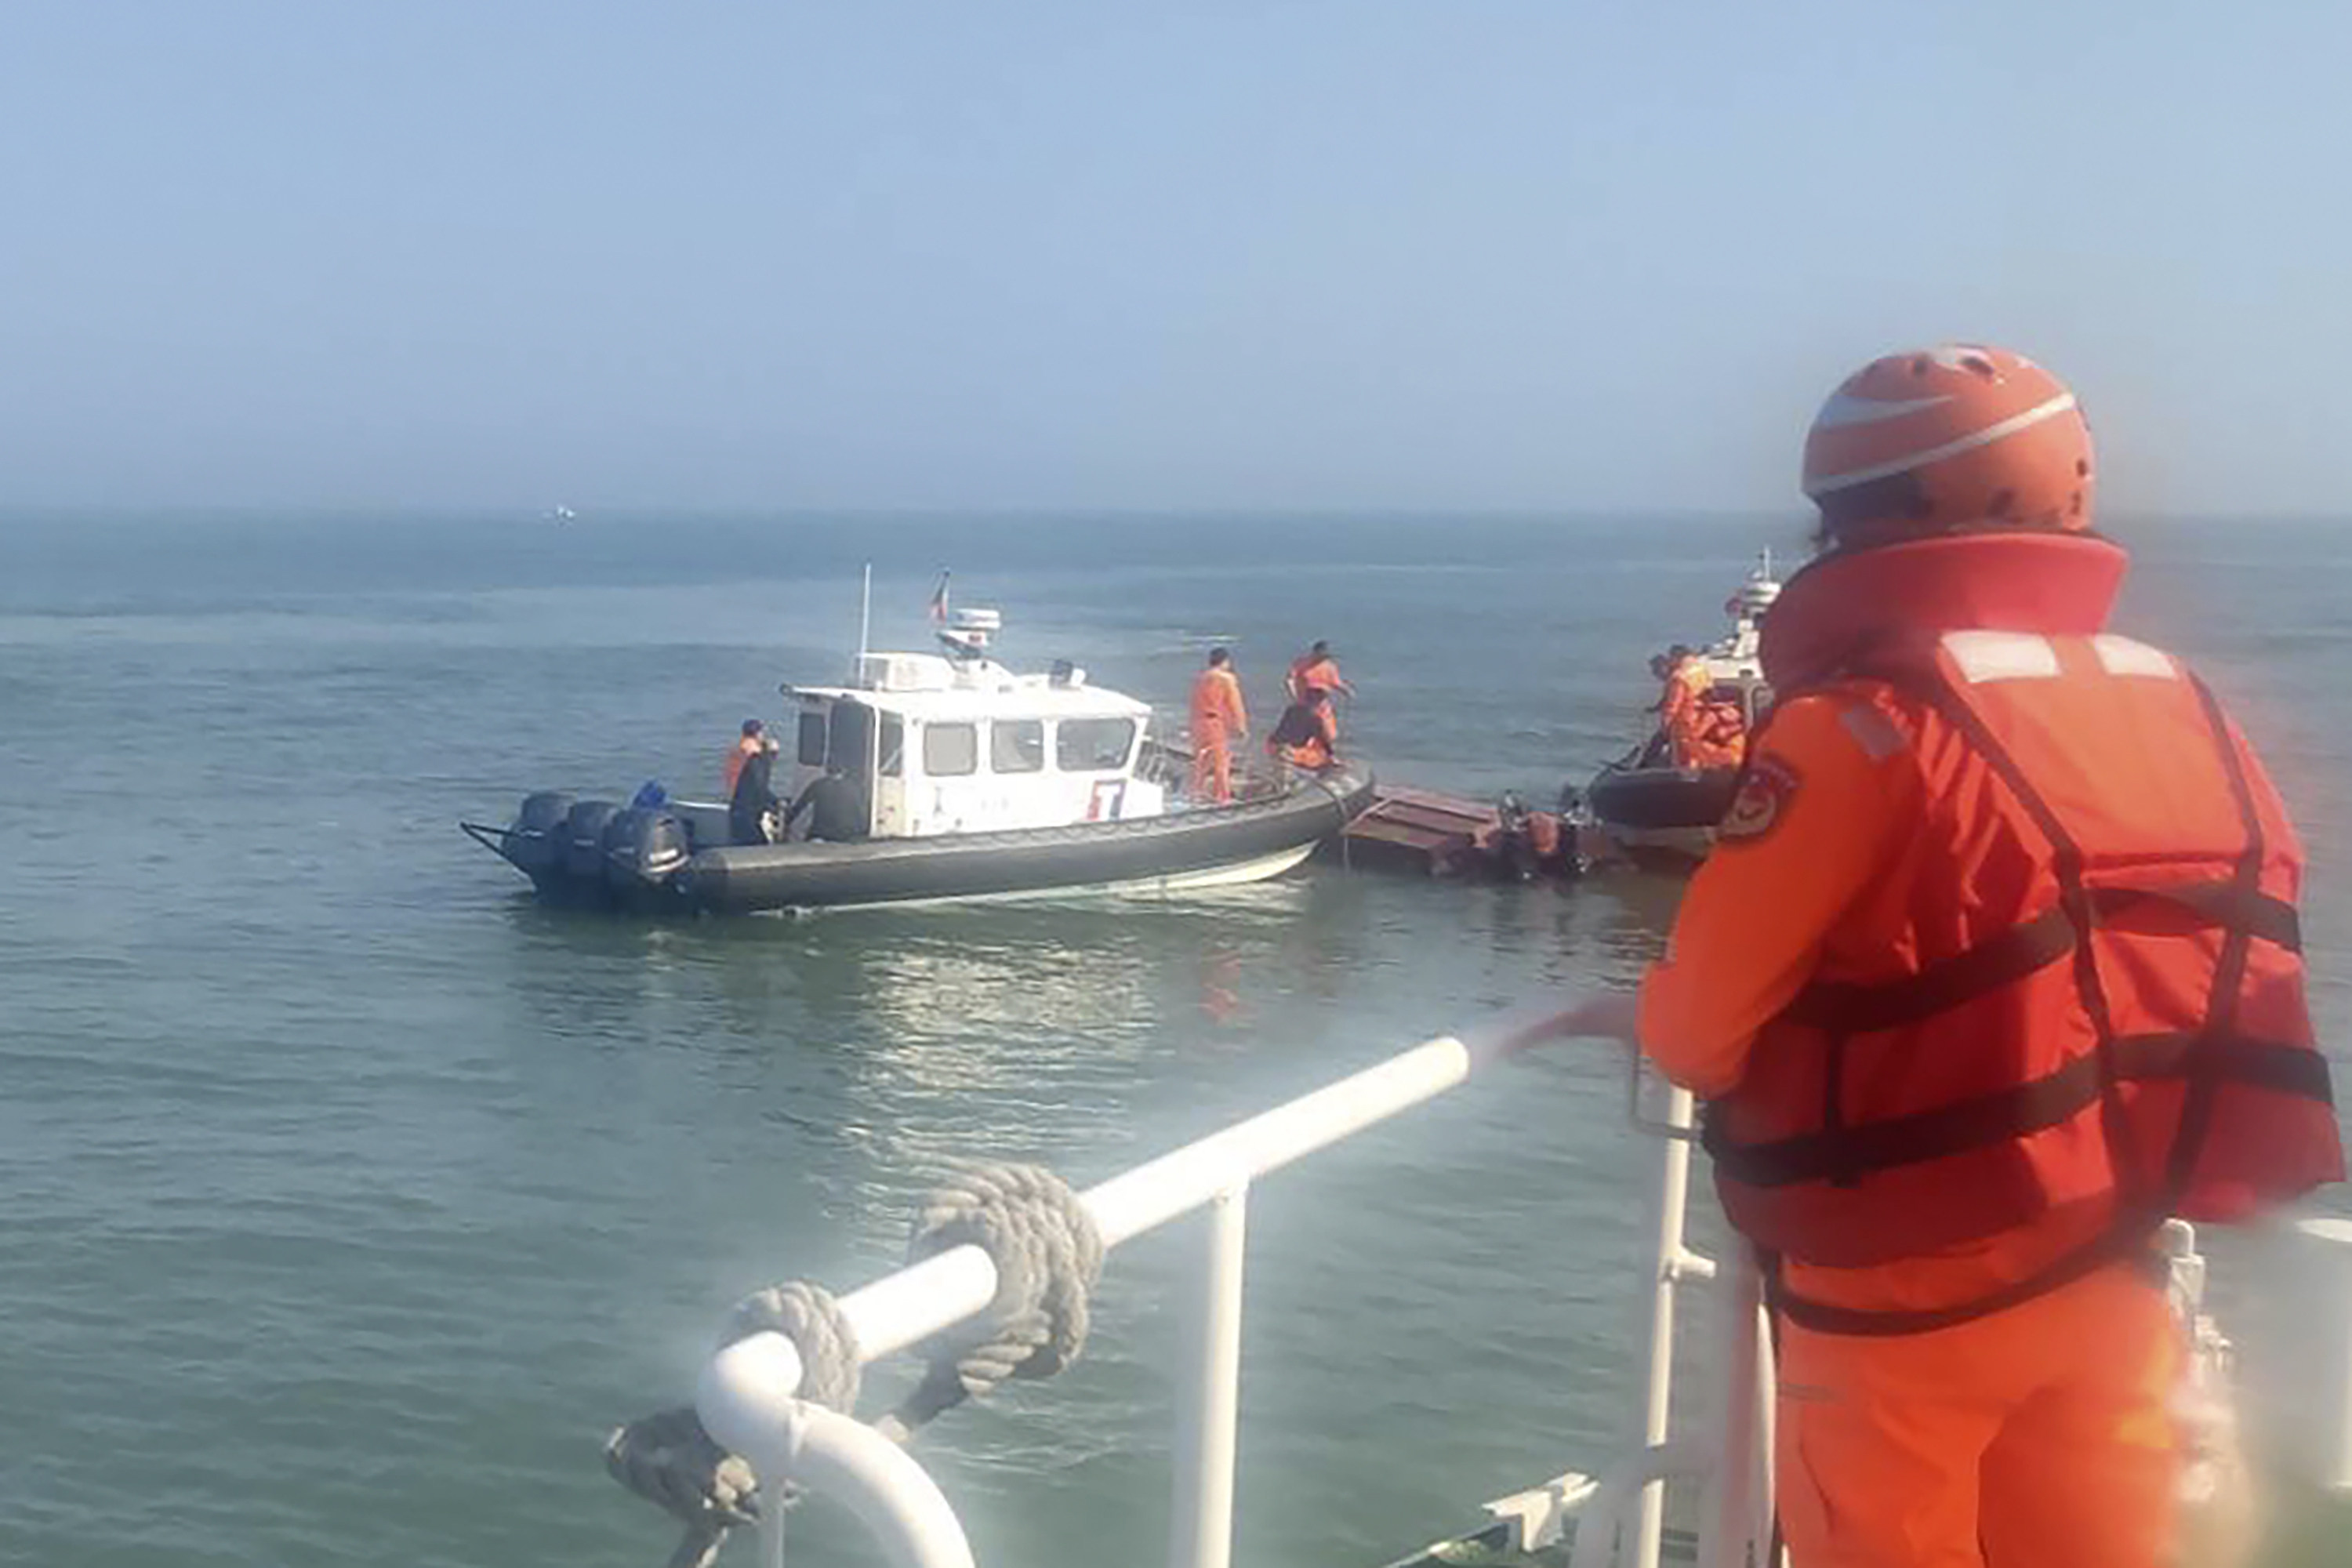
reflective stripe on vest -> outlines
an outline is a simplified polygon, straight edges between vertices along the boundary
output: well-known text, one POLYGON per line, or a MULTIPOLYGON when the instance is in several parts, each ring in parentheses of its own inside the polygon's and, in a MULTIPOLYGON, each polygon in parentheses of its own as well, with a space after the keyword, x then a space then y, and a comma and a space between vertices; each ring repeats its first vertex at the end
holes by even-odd
POLYGON ((2287 893, 2297 872, 2282 810, 2254 774, 2211 694, 2170 656, 2131 639, 1964 631, 1879 661, 1855 678, 1890 685, 1916 708, 1928 796, 1921 832, 1940 836, 1895 930, 1851 932, 1845 949, 1908 954, 1907 972, 1867 983, 1816 981, 1760 1034, 1742 1086, 1711 1109, 1706 1133, 1727 1212, 1764 1248, 1834 1268, 1895 1262, 2028 1226, 2051 1209, 2104 1193, 2119 1211, 2115 1233, 1993 1298, 1916 1313, 1856 1313, 1778 1297, 1793 1319, 1835 1331, 1901 1332, 1942 1326, 2029 1298, 2137 1243, 2168 1212, 2223 1218, 2342 1175, 2326 1064, 2315 1048, 2301 991, 2300 929, 2287 893), (2163 788, 2145 800, 2087 767, 2101 755, 2158 769, 2163 788), (2064 816, 2043 786, 2053 778, 2069 785, 2064 816))

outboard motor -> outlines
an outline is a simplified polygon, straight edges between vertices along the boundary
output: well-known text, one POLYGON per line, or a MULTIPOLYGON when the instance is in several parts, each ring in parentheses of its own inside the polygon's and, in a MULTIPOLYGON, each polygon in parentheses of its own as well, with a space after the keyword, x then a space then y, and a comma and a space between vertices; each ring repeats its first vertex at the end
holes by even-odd
POLYGON ((1499 826, 1495 858, 1499 873, 1507 879, 1522 881, 1532 880, 1539 868, 1540 856, 1533 840, 1532 816, 1514 792, 1505 792, 1496 808, 1499 826))
POLYGON ((604 835, 605 827, 619 809, 613 802, 590 800, 574 803, 568 815, 563 830, 561 862, 562 870, 575 882, 589 885, 601 885, 604 879, 604 835))
POLYGON ((536 880, 561 870, 564 826, 573 798, 564 792, 546 791, 527 795, 500 845, 503 852, 515 866, 536 880))
POLYGON ((632 807, 611 816, 603 832, 604 875, 614 892, 625 895, 656 890, 690 858, 687 830, 681 819, 665 809, 632 807))

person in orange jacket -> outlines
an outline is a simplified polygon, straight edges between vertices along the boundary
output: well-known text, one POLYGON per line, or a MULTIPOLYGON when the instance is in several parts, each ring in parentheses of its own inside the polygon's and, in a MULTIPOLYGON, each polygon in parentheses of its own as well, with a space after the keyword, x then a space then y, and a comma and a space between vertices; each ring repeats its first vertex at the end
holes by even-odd
POLYGON ((1324 772, 1339 764, 1336 748, 1339 731, 1336 717, 1328 689, 1311 685, 1306 688, 1301 697, 1287 707, 1265 744, 1270 754, 1288 765, 1308 772, 1324 772))
POLYGON ((1342 677, 1328 641, 1318 638, 1307 651, 1293 661, 1286 679, 1286 692, 1293 702, 1302 700, 1309 689, 1319 689, 1334 696, 1343 695, 1351 699, 1355 695, 1352 688, 1342 677))
POLYGON ((1233 800, 1231 777, 1232 744, 1248 739, 1246 710, 1238 679, 1232 668, 1229 649, 1220 647, 1210 649, 1205 668, 1196 679, 1191 692, 1190 731, 1193 752, 1190 795, 1195 802, 1223 805, 1233 800))
POLYGON ((1738 766, 1742 758, 1745 736, 1745 720, 1737 704, 1718 700, 1714 694, 1715 679, 1701 655, 1678 644, 1668 653, 1664 693, 1660 704, 1661 722, 1675 766, 1704 771, 1738 766))
POLYGON ((762 721, 755 717, 743 721, 738 741, 729 752, 723 767, 723 793, 730 801, 745 763, 761 752, 767 744, 762 721))
POLYGON ((1804 1568, 2149 1568, 2170 1560, 2178 1457, 2171 1406, 2180 1349, 2150 1244, 2165 1216, 2237 1220, 2345 1174, 2326 1063, 2313 1044, 2295 915, 2304 854, 2258 759, 2205 686, 2174 656, 2104 629, 2126 560, 2092 529, 2092 445, 2074 395, 2043 368, 2006 351, 1964 345, 1889 356, 1851 376, 1822 409, 1805 447, 1805 489, 1821 510, 1820 552, 1763 620, 1761 660, 1780 700, 1759 735, 1714 853, 1690 884, 1666 952, 1633 996, 1603 996, 1561 1015, 1550 1032, 1634 1039, 1674 1079, 1710 1100, 1706 1136, 1727 1217, 1759 1251, 1779 1326, 1778 1497, 1791 1562, 1804 1568))

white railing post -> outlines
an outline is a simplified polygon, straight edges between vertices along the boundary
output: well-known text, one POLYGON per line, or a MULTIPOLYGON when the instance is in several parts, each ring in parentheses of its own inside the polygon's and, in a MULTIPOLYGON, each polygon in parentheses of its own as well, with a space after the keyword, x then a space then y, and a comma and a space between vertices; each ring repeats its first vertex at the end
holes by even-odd
POLYGON ((1639 1509, 1641 1498, 1650 1489, 1670 1479, 1703 1482, 1712 1476, 1717 1457, 1701 1444, 1672 1441, 1630 1452, 1602 1476, 1578 1517, 1569 1568, 1621 1568, 1627 1559, 1618 1551, 1624 1521, 1639 1509))
POLYGON ((2352 1496, 2352 1219, 2329 1216, 2295 1219, 2269 1227, 2252 1259, 2255 1290, 2241 1359, 2254 1435, 2285 1474, 2339 1498, 2352 1496))
POLYGON ((1772 1462, 1775 1376, 1762 1293, 1762 1280, 1752 1248, 1742 1243, 1724 1295, 1727 1359, 1723 1378, 1724 1407, 1714 1516, 1706 1521, 1699 1568, 1775 1568, 1767 1562, 1774 1516, 1772 1462))
POLYGON ((782 1560, 782 1495, 788 1482, 803 1483, 844 1501, 862 1520, 895 1568, 973 1568, 973 1557, 959 1521, 937 1485, 906 1449, 873 1426, 795 1395, 800 1363, 789 1339, 764 1331, 724 1346, 706 1366, 698 1392, 697 1411, 712 1439, 749 1462, 760 1484, 762 1516, 761 1554, 771 1568, 782 1560))
MULTIPOLYGON (((1659 1179, 1654 1194, 1655 1244, 1646 1340, 1646 1391, 1642 1441, 1645 1447, 1656 1448, 1666 1441, 1671 1404, 1676 1293, 1681 1279, 1707 1273, 1706 1263, 1688 1253, 1684 1244, 1690 1156, 1688 1131, 1695 1122, 1695 1100, 1689 1090, 1666 1083, 1664 1127, 1659 1179)), ((1663 1535, 1664 1482, 1652 1481, 1643 1487, 1629 1563, 1632 1568, 1657 1568, 1663 1535)))
POLYGON ((788 1510, 781 1505, 781 1496, 777 1505, 766 1508, 761 1512, 758 1535, 760 1558, 762 1568, 784 1568, 785 1553, 785 1522, 788 1510))
POLYGON ((1240 1334, 1248 1183, 1242 1181, 1210 1199, 1204 1218, 1205 1259, 1194 1301, 1190 1386, 1180 1390, 1169 1561, 1171 1568, 1227 1568, 1231 1555, 1237 1443, 1240 1334))

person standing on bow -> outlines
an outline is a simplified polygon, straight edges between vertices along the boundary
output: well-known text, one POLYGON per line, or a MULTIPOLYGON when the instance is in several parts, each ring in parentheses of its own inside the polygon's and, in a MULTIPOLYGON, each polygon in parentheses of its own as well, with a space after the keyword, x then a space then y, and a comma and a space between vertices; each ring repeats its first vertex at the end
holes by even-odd
POLYGON ((1292 702, 1303 700, 1308 691, 1318 689, 1334 697, 1344 695, 1351 699, 1355 694, 1352 688, 1342 677, 1327 640, 1317 639, 1307 651, 1293 661, 1286 678, 1286 689, 1292 702))
POLYGON ((1248 739, 1247 715, 1239 681, 1232 668, 1229 650, 1221 646, 1209 650, 1206 666, 1194 681, 1191 694, 1190 731, 1193 752, 1190 794, 1195 804, 1224 805, 1232 802, 1232 745, 1248 739))
POLYGON ((1804 488, 1820 510, 1819 552, 1763 619, 1761 661, 1779 699, 1666 948, 1634 996, 1606 997, 1562 1014, 1551 1032, 1635 1038, 1668 1075, 1709 1100, 1706 1137, 1727 1215, 1762 1256, 1779 1330, 1778 1497, 1791 1562, 1806 1568, 2149 1568, 2170 1560, 2178 1459, 2171 1401, 2180 1350, 2151 1245, 2165 1216, 2236 1221, 2345 1173, 2326 1064, 2313 1044, 2296 919, 2304 853, 2259 760, 2210 692, 2178 658, 2105 629, 2127 558, 2094 529, 2092 441, 2073 394, 2045 369, 2011 352, 1960 344, 1876 360, 1832 395, 1807 439, 1804 488))

